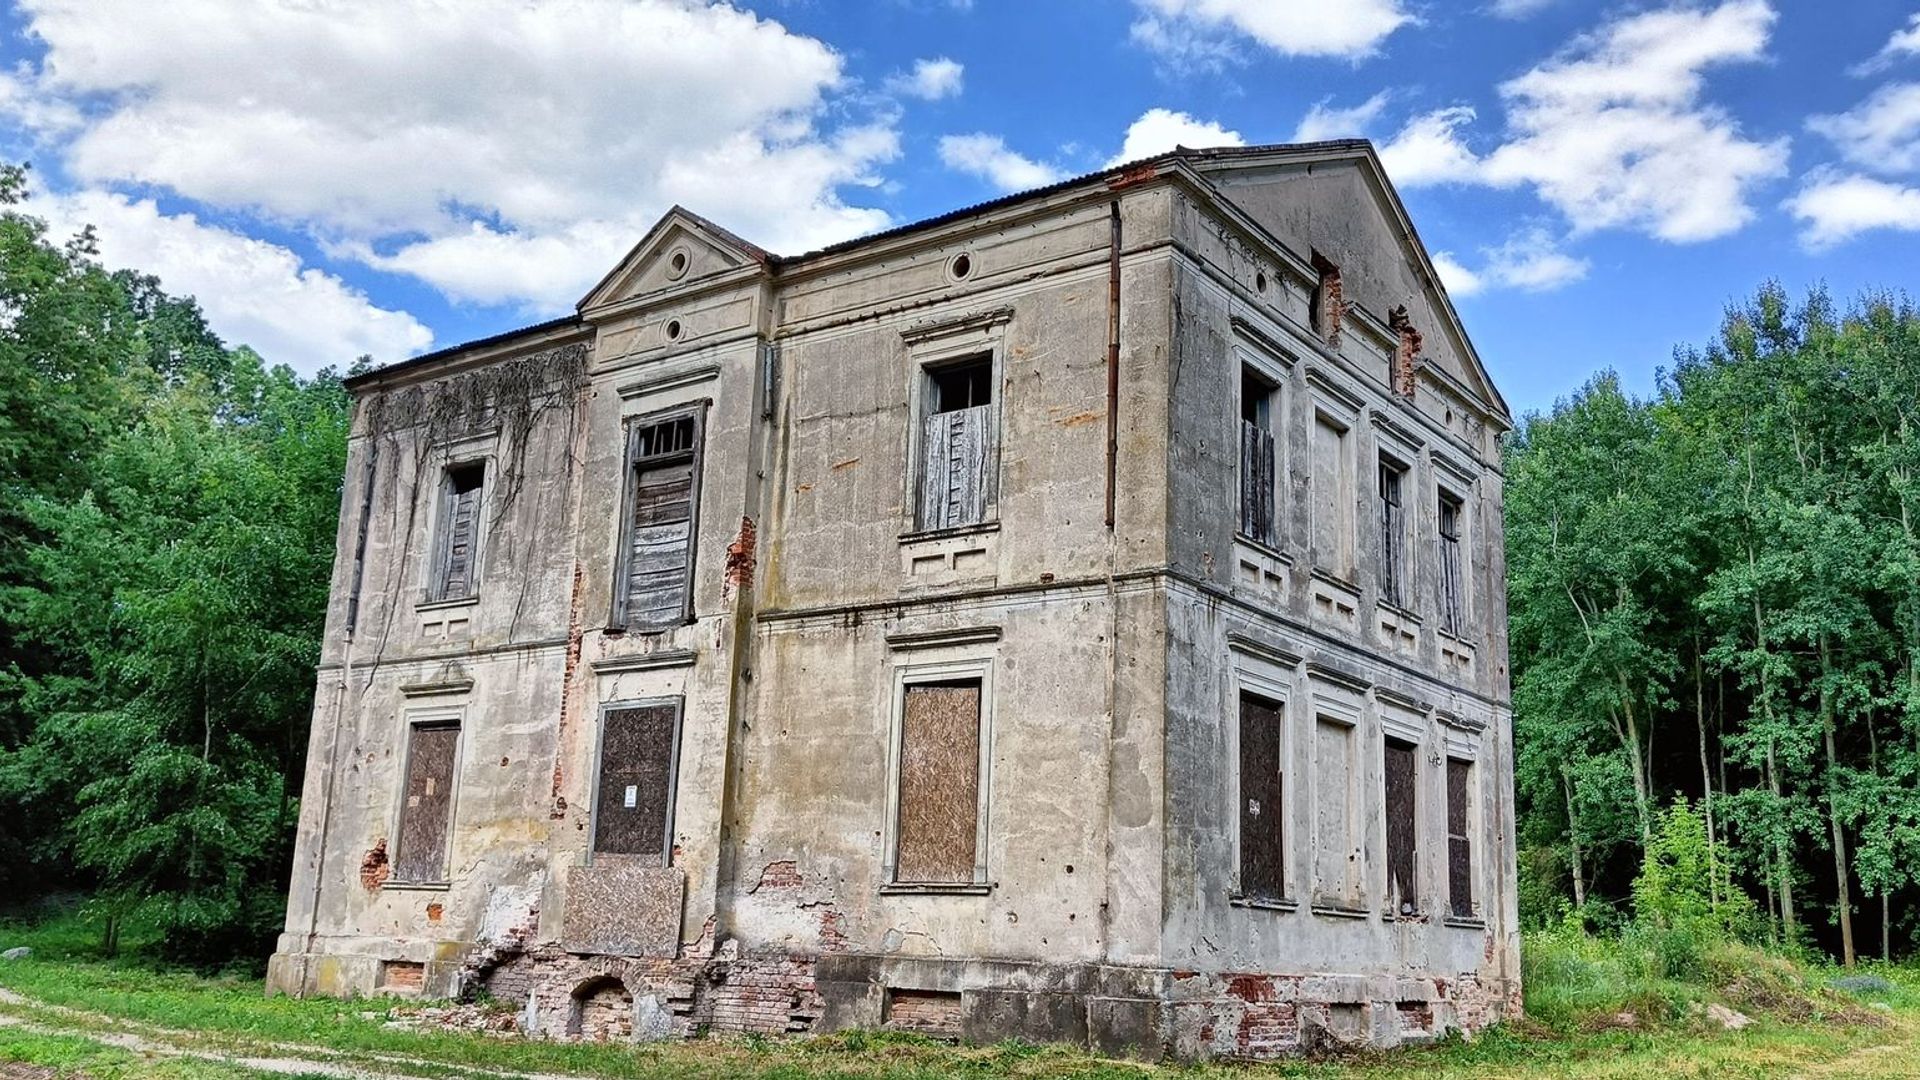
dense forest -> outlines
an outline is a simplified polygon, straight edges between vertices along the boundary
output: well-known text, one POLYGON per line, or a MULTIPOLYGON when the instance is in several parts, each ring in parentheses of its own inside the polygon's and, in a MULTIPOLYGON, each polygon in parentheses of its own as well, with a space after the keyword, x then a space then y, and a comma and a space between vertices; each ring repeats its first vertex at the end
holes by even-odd
POLYGON ((25 171, 0 166, 0 899, 82 893, 106 940, 130 918, 162 933, 171 958, 205 963, 239 957, 258 963, 281 919, 338 506, 349 404, 332 372, 306 380, 216 338, 193 301, 167 295, 152 277, 100 268, 89 235, 54 239, 29 212, 25 171))
POLYGON ((1703 819, 1714 892, 1731 903, 1755 903, 1758 937, 1821 947, 1838 957, 1911 952, 1920 920, 1920 656, 1920 318, 1905 299, 1869 297, 1844 313, 1819 292, 1799 303, 1769 287, 1729 314, 1712 346, 1678 352, 1650 399, 1636 399, 1605 373, 1547 414, 1527 417, 1510 438, 1506 505, 1524 911, 1537 924, 1570 906, 1601 926, 1617 916, 1667 806, 1679 799, 1703 819))
MULTIPOLYGON (((1661 879, 1646 869, 1703 846, 1711 901, 1755 936, 1819 946, 1839 955, 1912 952, 1920 932, 1920 373, 1920 316, 1903 300, 1870 297, 1842 314, 1821 294, 1798 303, 1771 287, 1727 316, 1717 343, 1680 353, 1644 401, 1604 373, 1547 414, 1525 417, 1508 446, 1507 507, 1523 913, 1531 924, 1621 925, 1661 879)), ((81 896, 107 941, 131 918, 161 933, 171 960, 260 963, 280 922, 338 509, 349 405, 335 372, 304 378, 218 340, 193 301, 168 295, 154 278, 100 267, 89 235, 53 238, 31 213, 24 170, 0 166, 0 897, 81 896)))

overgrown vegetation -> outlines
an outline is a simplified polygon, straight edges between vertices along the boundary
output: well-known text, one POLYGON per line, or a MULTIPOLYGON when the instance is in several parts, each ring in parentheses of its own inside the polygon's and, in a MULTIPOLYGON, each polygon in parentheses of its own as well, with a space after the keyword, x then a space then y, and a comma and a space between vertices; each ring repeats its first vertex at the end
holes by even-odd
POLYGON ((1844 314, 1819 292, 1796 306, 1776 287, 1728 313, 1718 342, 1678 353, 1651 400, 1633 398, 1607 373, 1545 415, 1529 416, 1511 438, 1506 493, 1523 908, 1531 926, 1557 925, 1570 910, 1584 926, 1613 930, 1629 918, 1628 900, 1684 938, 1705 921, 1736 938, 1763 939, 1790 953, 1812 946, 1850 963, 1869 950, 1890 958, 1913 954, 1920 925, 1920 394, 1920 317, 1904 298, 1869 297, 1844 314), (1673 873, 1705 884, 1705 910, 1667 910, 1661 893, 1673 873), (1696 834, 1672 837, 1662 806, 1685 798, 1701 820, 1696 834), (1666 868, 1647 876, 1642 857, 1658 851, 1666 868))
POLYGON ((259 962, 280 922, 331 561, 348 415, 348 401, 335 374, 303 379, 213 335, 193 301, 168 295, 152 277, 104 271, 93 258, 91 234, 59 242, 28 211, 25 171, 0 165, 0 896, 16 902, 64 889, 89 893, 94 927, 110 950, 128 919, 156 927, 166 956, 200 963, 259 962))

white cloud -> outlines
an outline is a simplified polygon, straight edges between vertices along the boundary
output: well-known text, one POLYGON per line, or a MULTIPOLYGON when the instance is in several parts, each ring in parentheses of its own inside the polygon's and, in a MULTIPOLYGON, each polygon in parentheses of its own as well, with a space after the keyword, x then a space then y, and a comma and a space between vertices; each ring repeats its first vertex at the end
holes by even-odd
POLYGON ((960 63, 944 56, 938 58, 917 60, 911 72, 891 76, 887 81, 887 87, 894 93, 931 101, 959 95, 963 88, 964 66, 960 63))
POLYGON ((1496 17, 1515 19, 1528 17, 1552 5, 1556 0, 1494 0, 1489 9, 1496 17))
MULTIPOLYGON (((481 0, 429 5, 366 0, 234 4, 217 0, 23 0, 26 29, 45 46, 45 58, 30 73, 33 100, 87 105, 85 124, 60 143, 66 172, 85 185, 152 185, 222 210, 242 210, 300 229, 340 250, 383 252, 381 264, 410 270, 457 298, 511 299, 551 310, 569 305, 607 267, 602 252, 625 250, 672 202, 681 201, 774 250, 802 250, 886 225, 887 214, 846 200, 899 152, 892 117, 840 120, 851 101, 840 55, 826 45, 734 7, 681 0, 481 0), (471 266, 455 256, 473 245, 476 230, 494 235, 496 262, 471 266)), ((0 115, 20 113, 16 95, 0 95, 0 115)))
POLYGON ((1812 251, 1826 250, 1866 232, 1879 230, 1920 231, 1920 189, 1866 176, 1824 170, 1814 173, 1803 188, 1784 203, 1785 208, 1802 223, 1801 242, 1812 251))
POLYGON ((1708 240, 1739 229, 1755 215, 1750 201, 1755 187, 1786 172, 1787 139, 1759 142, 1746 138, 1727 112, 1701 101, 1705 72, 1718 65, 1761 60, 1776 14, 1764 0, 1729 0, 1709 10, 1680 6, 1623 17, 1578 40, 1559 55, 1500 86, 1507 107, 1509 141, 1482 159, 1481 177, 1498 187, 1530 186, 1582 232, 1611 227, 1641 228, 1668 242, 1708 240))
POLYGON ((1881 50, 1873 57, 1852 69, 1855 75, 1866 75, 1884 69, 1904 57, 1920 54, 1920 12, 1910 17, 1906 25, 1893 33, 1881 50))
POLYGON ((1565 253, 1551 233, 1543 228, 1535 227, 1515 235, 1501 245, 1481 249, 1482 264, 1479 269, 1470 269, 1449 251, 1433 255, 1434 264, 1449 292, 1458 296, 1470 296, 1493 287, 1508 288, 1526 292, 1551 291, 1583 279, 1591 268, 1588 261, 1565 253))
POLYGON ((309 374, 328 364, 344 370, 358 355, 369 354, 382 363, 402 359, 432 345, 432 333, 409 313, 381 308, 336 277, 306 266, 288 249, 201 221, 193 214, 164 215, 153 201, 95 190, 35 200, 30 209, 47 220, 53 236, 72 235, 88 224, 96 226, 100 261, 110 268, 129 268, 156 275, 171 294, 196 297, 212 328, 231 344, 251 346, 270 363, 284 363, 309 374))
POLYGON ((1298 0, 1134 0, 1142 15, 1132 26, 1133 40, 1174 62, 1190 66, 1216 67, 1235 58, 1232 40, 1241 35, 1281 55, 1358 58, 1373 54, 1388 36, 1413 19, 1398 0, 1348 0, 1344 3, 1302 2, 1298 0))
POLYGON ((1566 254, 1552 235, 1543 229, 1535 228, 1511 237, 1501 245, 1481 249, 1482 264, 1478 270, 1469 270, 1449 253, 1442 253, 1448 266, 1442 267, 1436 257, 1436 266, 1450 290, 1460 295, 1470 295, 1491 287, 1511 288, 1524 292, 1551 291, 1583 279, 1590 269, 1590 261, 1566 254))
POLYGON ((1471 107, 1457 106, 1432 111, 1414 117, 1378 151, 1390 179, 1399 187, 1413 187, 1452 182, 1467 182, 1476 178, 1480 161, 1460 138, 1458 129, 1473 121, 1476 114, 1471 107))
POLYGON ((1002 191, 1011 192, 1043 186, 1064 178, 1065 173, 1055 166, 1027 158, 1009 148, 1000 136, 983 133, 944 136, 939 143, 939 156, 948 167, 985 179, 1002 191))
POLYGON ((1237 131, 1229 130, 1214 122, 1199 120, 1186 113, 1160 108, 1152 108, 1135 120, 1127 130, 1121 150, 1106 163, 1108 167, 1165 153, 1181 146, 1192 148, 1235 147, 1245 145, 1245 140, 1237 131))
POLYGON ((1442 251, 1431 255, 1431 261, 1448 293, 1456 297, 1468 297, 1479 293, 1484 289, 1485 283, 1481 276, 1461 263, 1450 252, 1442 251))
POLYGON ((1845 113, 1810 118, 1807 127, 1833 141, 1845 160, 1870 171, 1889 173, 1907 172, 1920 167, 1920 83, 1894 83, 1882 87, 1855 108, 1845 113))
POLYGON ((1387 104, 1390 96, 1387 91, 1381 91, 1358 105, 1347 108, 1332 108, 1331 98, 1324 98, 1314 104, 1296 127, 1293 137, 1294 142, 1312 142, 1364 136, 1387 104))

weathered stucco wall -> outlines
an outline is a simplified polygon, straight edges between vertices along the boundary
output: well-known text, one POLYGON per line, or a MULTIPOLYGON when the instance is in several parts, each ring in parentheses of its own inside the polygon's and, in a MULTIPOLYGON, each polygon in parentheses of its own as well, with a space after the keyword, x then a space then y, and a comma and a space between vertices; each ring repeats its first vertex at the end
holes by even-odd
MULTIPOLYGON (((269 983, 291 993, 454 992, 475 984, 525 1004, 524 1027, 564 1038, 893 1024, 973 1038, 1066 1038, 1125 1052, 1262 1056, 1324 1038, 1418 1039, 1499 1016, 1517 994, 1497 461, 1469 421, 1469 362, 1438 351, 1411 404, 1393 395, 1376 311, 1405 302, 1407 249, 1380 227, 1320 229, 1329 215, 1381 213, 1336 182, 1248 181, 1226 202, 1191 173, 1060 191, 783 265, 684 212, 672 213, 590 296, 581 321, 361 383, 289 917, 269 983), (1344 612, 1329 607, 1306 550, 1304 469, 1314 397, 1330 388, 1354 408, 1358 461, 1373 453, 1373 410, 1422 435, 1413 481, 1425 492, 1437 467, 1471 471, 1473 602, 1481 633, 1449 650, 1416 613, 1381 632, 1364 506, 1356 508, 1358 571, 1344 612), (1237 902, 1233 726, 1240 682, 1256 669, 1263 688, 1301 707, 1286 719, 1288 878, 1311 876, 1311 708, 1326 692, 1350 701, 1367 911, 1237 902), (1378 909, 1380 743, 1388 712, 1404 738, 1476 760, 1476 919, 1385 918, 1378 909), (974 880, 944 885, 895 883, 903 686, 956 674, 981 681, 980 826, 974 880), (704 419, 687 620, 657 631, 614 627, 629 421, 689 406, 704 419), (926 364, 990 355, 999 452, 987 522, 927 533, 914 516, 926 364), (678 708, 668 864, 592 853, 600 732, 608 708, 665 701, 678 708), (460 722, 445 881, 398 883, 384 866, 407 798, 406 729, 422 717, 460 722), (1271 544, 1236 539, 1238 370, 1253 349, 1283 378, 1281 527, 1271 544), (424 602, 442 468, 477 455, 490 462, 477 600, 424 602), (1331 348, 1307 326, 1310 249, 1345 259, 1353 331, 1331 348), (540 371, 539 410, 394 411, 393 401, 525 390, 486 371, 540 371), (1109 284, 1119 266, 1113 525, 1107 514, 1109 284)), ((1422 810, 1420 851, 1445 852, 1445 822, 1422 810)), ((1444 768, 1418 774, 1421 806, 1444 805, 1444 768)), ((1444 875, 1431 856, 1419 865, 1424 892, 1444 875)))

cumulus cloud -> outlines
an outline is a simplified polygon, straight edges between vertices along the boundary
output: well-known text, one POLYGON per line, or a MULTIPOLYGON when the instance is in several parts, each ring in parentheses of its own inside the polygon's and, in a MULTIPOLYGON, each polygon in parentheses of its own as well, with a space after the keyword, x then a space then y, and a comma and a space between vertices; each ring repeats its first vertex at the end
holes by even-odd
POLYGON ((1706 72, 1716 66, 1761 60, 1777 15, 1764 0, 1730 0, 1712 8, 1675 7, 1625 16, 1578 40, 1555 57, 1500 86, 1508 115, 1508 139, 1480 162, 1484 181, 1503 187, 1528 186, 1567 217, 1578 232, 1613 227, 1639 228, 1673 243, 1705 240, 1737 230, 1753 218, 1752 194, 1758 185, 1785 173, 1788 140, 1754 141, 1727 112, 1702 100, 1706 72))
POLYGON ((1895 31, 1879 52, 1873 57, 1854 68, 1854 75, 1866 75, 1882 70, 1903 58, 1920 54, 1920 12, 1910 17, 1906 25, 1895 31))
POLYGON ((1885 173, 1901 173, 1920 168, 1920 83, 1896 83, 1882 87, 1853 109, 1841 114, 1815 117, 1808 121, 1809 129, 1831 140, 1845 160, 1866 170, 1885 173))
POLYGON ((887 80, 887 87, 896 94, 932 101, 959 95, 963 88, 964 67, 961 63, 945 57, 921 59, 916 62, 911 72, 894 75, 887 80))
POLYGON ((1002 137, 986 133, 944 136, 939 143, 939 157, 948 167, 984 179, 1002 191, 1011 192, 1043 186, 1064 178, 1065 173, 1056 166, 1028 158, 1009 148, 1002 137))
POLYGON ((100 261, 110 268, 131 268, 156 275, 171 294, 195 296, 214 330, 230 343, 250 345, 270 363, 284 363, 309 374, 328 364, 343 369, 363 353, 383 362, 401 359, 431 346, 433 334, 409 313, 382 308, 336 277, 305 266, 292 250, 204 222, 192 214, 164 214, 153 201, 98 190, 34 200, 32 211, 46 219, 54 236, 72 235, 88 224, 96 226, 100 261))
POLYGON ((1802 224, 1801 241, 1809 250, 1824 251, 1866 232, 1879 230, 1920 231, 1920 189, 1887 180, 1828 170, 1819 170, 1783 205, 1802 224))
POLYGON ((823 43, 731 6, 676 0, 474 0, 452 5, 393 4, 376 0, 232 5, 221 0, 24 0, 20 12, 46 55, 26 76, 32 94, 0 94, 0 113, 19 116, 18 99, 84 106, 84 120, 59 143, 65 171, 85 186, 152 185, 203 204, 300 228, 331 246, 419 276, 455 298, 514 301, 549 310, 570 304, 669 204, 680 200, 774 250, 800 250, 884 226, 889 215, 851 200, 899 150, 890 117, 842 119, 849 99, 841 56, 823 43), (480 266, 459 259, 478 243, 496 258, 480 266))
POLYGON ((1494 0, 1489 9, 1490 13, 1500 18, 1516 19, 1528 17, 1552 5, 1556 0, 1494 0))
POLYGON ((1501 245, 1481 249, 1482 264, 1478 269, 1471 269, 1450 252, 1442 252, 1433 256, 1434 265, 1448 291, 1457 296, 1470 296, 1494 287, 1514 289, 1525 292, 1544 292, 1560 288, 1584 278, 1591 267, 1587 260, 1567 254, 1553 235, 1545 228, 1535 227, 1515 235, 1501 245))
POLYGON ((1217 67, 1234 60, 1236 39, 1245 38, 1280 55, 1358 58, 1373 54, 1395 30, 1414 20, 1399 0, 1349 0, 1345 3, 1313 3, 1290 0, 1134 0, 1141 14, 1130 30, 1135 42, 1182 66, 1217 67))
POLYGON ((1333 107, 1331 98, 1324 98, 1314 104, 1298 124, 1293 135, 1294 142, 1313 142, 1344 138, 1361 137, 1367 133, 1387 105, 1390 97, 1388 91, 1381 91, 1358 105, 1345 108, 1333 107))
POLYGON ((1106 163, 1108 167, 1161 154, 1182 146, 1193 148, 1234 147, 1246 145, 1241 134, 1210 121, 1199 120, 1188 114, 1163 108, 1152 108, 1135 120, 1127 129, 1121 150, 1106 163))
POLYGON ((1472 122, 1477 114, 1471 107, 1457 106, 1432 111, 1414 117, 1391 139, 1379 148, 1379 154, 1391 180, 1400 187, 1414 187, 1453 182, 1467 182, 1476 179, 1480 161, 1461 139, 1459 129, 1472 122))

